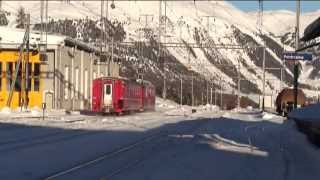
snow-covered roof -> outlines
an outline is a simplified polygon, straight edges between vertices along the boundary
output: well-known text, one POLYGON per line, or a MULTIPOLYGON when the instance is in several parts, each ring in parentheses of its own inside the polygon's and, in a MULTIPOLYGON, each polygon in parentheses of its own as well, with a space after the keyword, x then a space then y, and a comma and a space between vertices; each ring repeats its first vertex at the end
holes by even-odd
MULTIPOLYGON (((24 29, 20 29, 7 27, 0 27, 0 30, 1 44, 20 44, 23 42, 23 38, 25 33, 25 30, 24 29)), ((51 35, 47 35, 47 44, 56 45, 62 44, 64 42, 65 36, 51 35)), ((30 35, 30 44, 38 44, 40 41, 40 33, 38 32, 31 32, 30 35)), ((45 40, 45 36, 43 36, 44 38, 45 40)))

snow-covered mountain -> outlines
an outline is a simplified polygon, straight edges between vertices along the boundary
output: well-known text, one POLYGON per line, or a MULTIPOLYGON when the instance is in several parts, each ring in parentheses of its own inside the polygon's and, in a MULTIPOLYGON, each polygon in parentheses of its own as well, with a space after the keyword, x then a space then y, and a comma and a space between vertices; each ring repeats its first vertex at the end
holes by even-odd
MULTIPOLYGON (((156 83, 159 92, 161 92, 163 73, 168 81, 167 88, 172 92, 171 96, 176 97, 179 92, 179 84, 181 76, 190 86, 190 77, 194 74, 196 83, 202 90, 206 85, 205 78, 216 87, 220 87, 221 83, 225 92, 234 93, 237 88, 238 75, 237 70, 240 64, 241 92, 246 94, 253 93, 262 93, 262 48, 258 48, 263 44, 262 38, 266 39, 266 68, 281 68, 282 49, 284 40, 293 41, 286 32, 292 32, 295 25, 295 13, 288 11, 266 11, 263 16, 263 38, 259 35, 256 12, 247 13, 239 10, 226 1, 179 1, 166 1, 166 8, 167 21, 166 30, 166 37, 162 33, 161 42, 172 43, 185 43, 186 47, 166 47, 165 52, 165 66, 157 60, 159 50, 153 46, 143 45, 144 51, 143 55, 146 68, 146 78, 159 79, 156 83), (222 47, 232 45, 240 45, 243 49, 227 49, 222 47), (186 43, 197 44, 198 48, 187 47, 186 43), (275 36, 283 36, 282 41, 275 36), (212 16, 212 18, 205 17, 212 16)), ((108 20, 120 22, 125 32, 124 41, 144 40, 156 44, 159 40, 158 32, 159 24, 159 1, 115 1, 115 9, 108 7, 108 20), (138 29, 147 27, 150 36, 139 35, 138 29), (154 15, 146 20, 140 15, 154 15)), ((92 20, 95 27, 100 28, 99 20, 101 1, 71 1, 67 3, 63 1, 48 1, 48 14, 50 21, 58 22, 69 19, 76 28, 75 38, 83 39, 84 35, 81 30, 84 21, 92 20)), ((17 11, 20 6, 24 7, 27 13, 31 13, 31 23, 36 24, 40 22, 40 1, 4 1, 2 5, 3 9, 8 12, 9 28, 14 28, 16 24, 15 20, 17 11)), ((307 93, 312 94, 308 89, 312 89, 316 85, 320 85, 316 80, 319 79, 320 75, 316 73, 320 68, 313 64, 302 64, 303 72, 300 78, 307 93)), ((274 70, 268 69, 266 75, 267 82, 266 91, 269 95, 280 90, 280 70, 274 70)), ((320 11, 301 15, 301 34, 306 26, 320 15, 320 11)), ((291 87, 292 77, 292 65, 286 63, 283 76, 286 85, 291 87)), ((122 69, 124 73, 133 75, 135 71, 134 63, 126 61, 122 69)), ((127 51, 125 59, 137 59, 137 51, 127 51)), ((289 43, 284 44, 286 50, 293 50, 289 43)), ((162 16, 165 12, 164 2, 162 2, 162 16)), ((5 37, 4 33, 0 30, 0 36, 5 37)), ((199 87, 195 89, 196 93, 200 93, 199 87)), ((164 24, 160 27, 164 30, 164 24)), ((160 19, 165 19, 164 15, 160 19)))

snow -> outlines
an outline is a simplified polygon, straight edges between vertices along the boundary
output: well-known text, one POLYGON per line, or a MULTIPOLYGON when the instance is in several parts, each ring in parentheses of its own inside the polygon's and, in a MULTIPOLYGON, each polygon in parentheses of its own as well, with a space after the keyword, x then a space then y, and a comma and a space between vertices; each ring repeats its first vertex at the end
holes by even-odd
POLYGON ((11 114, 11 109, 8 107, 3 107, 0 112, 2 115, 7 115, 11 114))
MULTIPOLYGON (((0 27, 0 31, 1 43, 5 44, 7 43, 11 43, 18 44, 22 43, 25 31, 24 29, 19 29, 7 27, 0 27)), ((65 38, 65 36, 52 35, 48 35, 47 37, 47 41, 49 45, 57 45, 62 44, 65 38)), ((38 32, 33 32, 31 33, 30 34, 30 44, 38 44, 40 40, 40 33, 38 32)))
POLYGON ((117 173, 112 179, 125 179, 129 177, 134 180, 149 178, 156 179, 230 179, 237 177, 236 179, 281 179, 285 176, 286 178, 311 179, 319 176, 319 161, 318 150, 308 143, 303 135, 297 131, 292 123, 277 115, 264 114, 250 107, 244 108, 239 112, 233 111, 219 111, 216 106, 207 105, 196 107, 197 113, 185 117, 183 114, 172 116, 166 114, 175 109, 178 114, 181 109, 189 110, 189 106, 182 106, 170 101, 157 98, 158 109, 154 112, 135 113, 122 116, 87 116, 75 113, 67 115, 57 110, 49 112, 45 120, 25 117, 0 119, 1 137, 0 157, 2 161, 0 179, 41 179, 56 172, 70 168, 79 163, 96 158, 103 154, 114 151, 120 147, 126 146, 161 130, 168 134, 144 144, 138 148, 126 151, 117 156, 109 158, 91 166, 82 169, 61 179, 100 179, 120 169, 122 173, 117 173))
POLYGON ((264 120, 268 120, 273 119, 275 115, 270 113, 264 112, 262 117, 264 120))
MULTIPOLYGON (((296 21, 296 13, 292 11, 284 10, 276 10, 274 11, 264 11, 263 18, 264 23, 263 24, 263 28, 266 28, 266 30, 276 35, 276 36, 283 35, 286 33, 290 32, 294 32, 294 29, 296 21)), ((308 25, 318 17, 320 16, 320 11, 316 11, 314 12, 302 13, 300 17, 300 29, 301 27, 300 33, 300 37, 304 36, 303 35, 304 30, 306 27, 308 25)), ((249 12, 248 14, 257 21, 257 12, 249 12)))

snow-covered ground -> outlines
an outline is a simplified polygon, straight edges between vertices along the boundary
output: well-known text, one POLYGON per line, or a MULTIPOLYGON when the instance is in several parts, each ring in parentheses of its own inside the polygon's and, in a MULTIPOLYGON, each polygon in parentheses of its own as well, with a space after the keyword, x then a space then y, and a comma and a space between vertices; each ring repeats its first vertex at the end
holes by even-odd
POLYGON ((250 107, 245 108, 238 111, 220 111, 218 107, 210 106, 194 107, 198 112, 191 114, 191 107, 179 105, 168 100, 157 98, 157 107, 155 112, 146 112, 120 116, 87 116, 76 113, 66 114, 62 111, 47 112, 45 120, 38 116, 27 114, 23 117, 18 115, 22 112, 11 113, 4 109, 1 113, 0 124, 0 179, 42 179, 55 173, 96 158, 107 152, 110 152, 161 131, 166 134, 135 148, 123 152, 118 155, 99 162, 56 179, 118 179, 166 179, 291 179, 314 179, 320 175, 320 161, 318 149, 309 143, 304 136, 296 130, 293 123, 273 114, 260 112, 250 107))

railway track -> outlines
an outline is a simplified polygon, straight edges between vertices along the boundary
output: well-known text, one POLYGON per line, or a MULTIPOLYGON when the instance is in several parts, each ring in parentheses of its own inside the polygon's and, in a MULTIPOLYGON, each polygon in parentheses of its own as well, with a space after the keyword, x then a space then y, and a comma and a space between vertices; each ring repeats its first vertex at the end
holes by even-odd
POLYGON ((0 153, 16 151, 24 149, 41 145, 56 143, 60 142, 74 139, 79 138, 86 136, 100 134, 98 133, 103 133, 103 131, 81 131, 81 129, 79 133, 79 131, 75 131, 75 132, 68 135, 65 135, 65 133, 54 133, 49 135, 43 136, 40 138, 35 139, 31 139, 31 140, 26 142, 22 141, 18 141, 14 143, 10 143, 5 146, 1 146, 0 151, 0 153))
MULTIPOLYGON (((136 141, 128 145, 123 146, 115 150, 106 153, 95 158, 91 160, 80 163, 70 168, 52 174, 46 177, 42 178, 44 180, 51 180, 61 178, 67 175, 69 175, 87 167, 95 165, 100 162, 109 159, 113 158, 123 153, 127 152, 136 148, 152 140, 165 136, 167 134, 163 131, 159 131, 161 132, 155 133, 153 134, 136 141)), ((112 176, 120 172, 123 169, 119 169, 107 176, 108 177, 112 176)), ((135 164, 139 161, 132 163, 135 164)), ((125 166, 127 168, 130 166, 125 166)), ((131 163, 130 165, 131 168, 131 163)))
MULTIPOLYGON (((58 129, 52 132, 28 137, 23 136, 22 138, 17 138, 8 140, 0 141, 0 152, 6 152, 18 150, 31 147, 53 143, 61 142, 66 140, 70 140, 90 135, 94 135, 103 132, 103 130, 99 131, 91 131, 83 130, 80 128, 76 128, 78 129, 71 129, 66 131, 64 130, 58 129)), ((128 122, 124 122, 120 120, 119 120, 112 122, 115 123, 119 123, 122 125, 127 125, 146 130, 147 128, 143 126, 133 123, 128 122)), ((17 130, 22 130, 28 128, 41 128, 41 126, 37 126, 31 127, 25 126, 21 127, 17 125, 7 125, 13 128, 17 128, 17 130)), ((83 120, 85 119, 80 119, 82 120, 75 120, 63 122, 68 124, 62 126, 65 128, 68 127, 72 127, 74 126, 73 122, 78 122, 83 120)), ((95 121, 98 119, 94 118, 96 119, 90 119, 90 121, 95 121)), ((110 127, 110 124, 107 126, 110 127)), ((56 128, 60 128, 58 127, 53 127, 56 128)), ((116 126, 119 124, 115 124, 116 126)))
MULTIPOLYGON (((50 133, 46 133, 39 135, 29 137, 25 137, 8 140, 0 142, 0 152, 7 152, 19 150, 26 148, 53 143, 56 143, 68 140, 70 140, 86 136, 98 134, 105 132, 102 130, 98 130, 94 131, 82 129, 81 128, 78 128, 74 129, 64 130, 58 129, 50 133)), ((72 124, 68 124, 63 126, 65 128, 75 126, 72 124)), ((60 128, 58 127, 53 127, 56 128, 60 128)), ((38 127, 36 128, 40 128, 42 127, 38 127)))
MULTIPOLYGON (((153 146, 157 146, 159 142, 155 144, 156 139, 160 139, 168 136, 172 133, 177 134, 181 134, 189 132, 193 132, 199 130, 204 124, 208 122, 209 119, 206 119, 206 121, 199 123, 188 128, 185 128, 181 131, 174 130, 169 128, 164 130, 161 130, 136 141, 127 145, 125 145, 115 150, 107 152, 93 159, 79 163, 67 169, 56 172, 52 174, 40 179, 46 180, 69 179, 80 174, 87 169, 91 168, 95 166, 99 166, 99 164, 108 160, 108 164, 115 158, 119 157, 125 153, 130 153, 130 151, 137 150, 135 149, 140 148, 150 142, 154 144, 153 146)), ((144 161, 148 156, 146 157, 141 157, 120 165, 117 169, 110 168, 113 169, 107 175, 103 175, 103 176, 97 179, 102 180, 107 180, 144 161)), ((153 148, 152 147, 150 151, 151 153, 153 148)))

